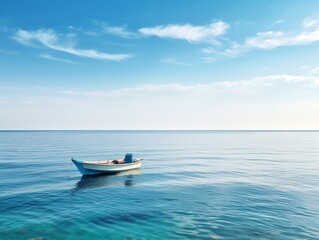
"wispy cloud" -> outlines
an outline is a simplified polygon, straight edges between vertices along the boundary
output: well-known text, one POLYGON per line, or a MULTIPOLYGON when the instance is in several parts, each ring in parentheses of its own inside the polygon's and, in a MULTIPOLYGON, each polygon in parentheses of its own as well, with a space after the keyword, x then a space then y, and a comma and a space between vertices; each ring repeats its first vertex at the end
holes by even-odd
POLYGON ((314 27, 318 29, 319 27, 319 19, 315 18, 311 18, 309 17, 305 19, 304 18, 303 24, 302 24, 304 28, 310 28, 314 27))
POLYGON ((316 85, 319 85, 319 76, 311 75, 308 74, 304 75, 294 75, 284 74, 281 74, 277 75, 269 75, 262 77, 256 77, 251 81, 258 83, 269 83, 278 81, 289 82, 310 82, 316 85))
POLYGON ((274 25, 280 24, 284 22, 282 19, 280 19, 276 20, 273 24, 274 25))
POLYGON ((297 32, 273 31, 258 32, 255 36, 251 37, 247 37, 243 43, 232 42, 229 48, 227 48, 224 50, 218 50, 212 47, 207 47, 201 50, 205 53, 209 55, 223 56, 226 57, 234 57, 246 52, 253 50, 253 49, 268 50, 284 46, 290 46, 307 45, 319 41, 319 19, 308 18, 303 21, 301 31, 297 32))
POLYGON ((282 74, 278 75, 269 75, 261 77, 256 77, 249 80, 226 81, 216 82, 209 84, 196 84, 192 85, 174 84, 149 84, 141 85, 136 87, 119 89, 113 92, 119 93, 123 93, 138 92, 136 93, 145 92, 191 92, 189 93, 199 92, 201 93, 206 92, 208 93, 213 92, 230 90, 234 92, 233 90, 242 90, 242 88, 250 88, 263 86, 270 87, 280 82, 291 83, 297 83, 299 82, 312 84, 319 87, 319 76, 297 75, 282 74))
POLYGON ((173 58, 166 58, 161 60, 163 61, 162 62, 170 64, 185 66, 186 66, 190 67, 194 65, 188 63, 179 61, 173 58))
POLYGON ((69 60, 56 57, 53 56, 49 54, 40 54, 39 57, 50 60, 55 61, 67 63, 80 65, 79 63, 69 60))
POLYGON ((310 44, 314 42, 319 41, 319 19, 306 19, 303 23, 303 28, 301 32, 297 33, 288 33, 280 31, 276 31, 260 32, 254 37, 247 38, 244 45, 245 48, 274 49, 273 48, 284 46, 305 45, 310 44))
POLYGON ((100 60, 104 60, 121 61, 129 58, 132 56, 129 54, 111 54, 100 52, 96 50, 92 49, 81 49, 75 48, 73 41, 65 41, 63 42, 60 38, 61 34, 57 34, 53 29, 41 29, 33 31, 28 31, 20 29, 15 34, 12 38, 21 44, 31 47, 36 47, 43 46, 47 48, 77 56, 82 57, 95 59, 100 60))
POLYGON ((172 24, 164 26, 147 27, 139 29, 139 32, 147 36, 155 36, 163 38, 179 39, 188 41, 189 42, 215 42, 216 38, 224 34, 229 27, 229 25, 222 21, 216 21, 218 22, 213 22, 209 25, 203 26, 196 26, 189 24, 180 25, 176 25, 172 24))
POLYGON ((124 38, 130 39, 135 38, 139 38, 141 36, 140 34, 129 31, 128 31, 126 27, 108 26, 104 26, 103 28, 103 32, 117 36, 124 38))
POLYGON ((214 57, 202 57, 201 60, 202 58, 203 62, 208 63, 212 63, 217 61, 218 60, 214 57))
POLYGON ((84 32, 89 35, 95 35, 95 36, 103 34, 107 34, 116 36, 127 39, 135 39, 143 37, 143 35, 138 32, 130 31, 126 25, 118 26, 113 26, 106 22, 98 20, 92 20, 93 25, 97 28, 84 32))
POLYGON ((276 87, 279 84, 294 84, 301 84, 297 86, 307 86, 319 90, 319 76, 317 67, 313 69, 309 69, 306 74, 296 75, 287 74, 269 75, 256 77, 246 80, 222 81, 205 84, 180 84, 176 83, 162 84, 144 84, 132 87, 103 91, 80 91, 72 89, 60 89, 59 93, 73 96, 78 95, 94 97, 111 97, 124 96, 149 94, 158 93, 164 94, 165 93, 184 93, 188 94, 219 93, 242 94, 251 93, 258 93, 258 90, 276 87))

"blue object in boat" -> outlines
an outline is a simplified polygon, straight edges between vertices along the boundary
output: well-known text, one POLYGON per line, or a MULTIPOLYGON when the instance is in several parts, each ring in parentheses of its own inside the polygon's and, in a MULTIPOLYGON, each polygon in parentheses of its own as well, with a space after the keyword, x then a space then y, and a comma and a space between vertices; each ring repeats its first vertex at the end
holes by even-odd
POLYGON ((133 163, 133 154, 129 153, 126 154, 124 159, 125 163, 133 163))

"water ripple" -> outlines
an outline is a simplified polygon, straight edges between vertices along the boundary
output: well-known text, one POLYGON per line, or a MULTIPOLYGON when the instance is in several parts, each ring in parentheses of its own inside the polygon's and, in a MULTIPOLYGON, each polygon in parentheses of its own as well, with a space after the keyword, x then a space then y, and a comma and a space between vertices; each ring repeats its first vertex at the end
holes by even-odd
POLYGON ((0 131, 0 222, 0 239, 80 239, 124 239, 128 240, 147 239, 319 239, 319 132, 244 132, 185 131, 181 132, 157 131, 32 131, 0 131), (120 157, 127 152, 133 152, 139 157, 145 158, 142 169, 119 174, 94 177, 82 177, 70 161, 71 156, 81 159, 111 159, 120 157))

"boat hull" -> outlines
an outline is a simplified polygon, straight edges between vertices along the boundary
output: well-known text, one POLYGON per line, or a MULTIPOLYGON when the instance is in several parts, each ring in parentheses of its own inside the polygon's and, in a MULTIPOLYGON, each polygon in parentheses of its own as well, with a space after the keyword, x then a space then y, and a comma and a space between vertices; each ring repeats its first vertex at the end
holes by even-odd
POLYGON ((139 168, 141 167, 142 161, 140 160, 136 162, 132 163, 118 164, 99 164, 81 161, 79 160, 72 159, 72 161, 76 166, 81 174, 83 175, 87 175, 108 174, 117 173, 119 172, 126 171, 139 168))

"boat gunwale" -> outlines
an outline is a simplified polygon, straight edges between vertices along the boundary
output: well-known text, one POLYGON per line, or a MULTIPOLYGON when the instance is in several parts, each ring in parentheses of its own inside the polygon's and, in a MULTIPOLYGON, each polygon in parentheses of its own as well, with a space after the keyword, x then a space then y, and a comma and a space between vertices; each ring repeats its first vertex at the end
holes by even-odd
POLYGON ((127 165, 132 165, 137 164, 143 161, 145 159, 134 159, 134 162, 132 163, 117 163, 119 164, 112 163, 112 161, 117 160, 124 160, 122 159, 115 159, 113 160, 108 160, 92 161, 80 161, 84 164, 97 165, 122 165, 120 166, 127 165))

